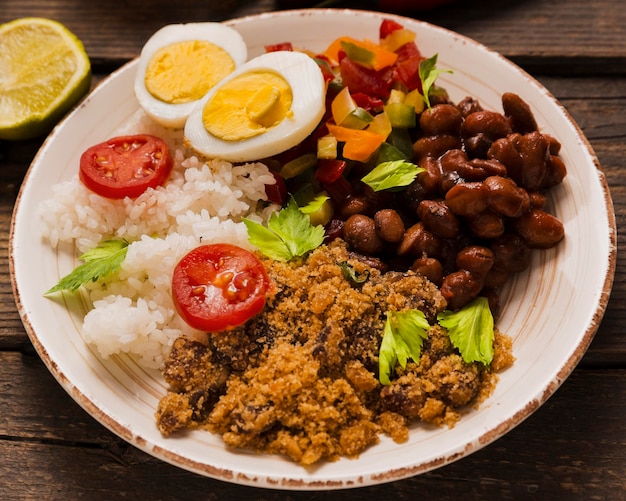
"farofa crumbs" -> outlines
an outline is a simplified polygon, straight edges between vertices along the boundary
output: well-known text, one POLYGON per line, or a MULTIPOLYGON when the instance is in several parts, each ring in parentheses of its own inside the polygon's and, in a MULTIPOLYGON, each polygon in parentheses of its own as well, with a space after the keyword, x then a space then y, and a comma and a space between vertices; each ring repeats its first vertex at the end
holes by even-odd
POLYGON ((263 261, 276 288, 263 312, 238 328, 209 336, 207 345, 181 337, 176 340, 164 368, 164 377, 170 388, 159 404, 156 414, 158 427, 165 436, 183 428, 203 428, 220 435, 228 446, 264 453, 285 455, 303 465, 344 457, 356 458, 384 433, 400 444, 408 439, 408 426, 419 421, 440 426, 454 426, 464 410, 490 395, 497 380, 496 372, 513 364, 510 338, 496 331, 495 354, 491 367, 465 363, 452 345, 444 329, 436 325, 430 328, 418 364, 410 360, 404 369, 397 366, 390 386, 383 386, 378 380, 378 353, 386 317, 385 312, 419 308, 432 324, 447 304, 436 286, 418 274, 394 272, 381 273, 350 254, 341 239, 313 250, 306 259, 295 262, 263 261), (345 263, 366 280, 359 284, 346 277, 341 263, 345 263))

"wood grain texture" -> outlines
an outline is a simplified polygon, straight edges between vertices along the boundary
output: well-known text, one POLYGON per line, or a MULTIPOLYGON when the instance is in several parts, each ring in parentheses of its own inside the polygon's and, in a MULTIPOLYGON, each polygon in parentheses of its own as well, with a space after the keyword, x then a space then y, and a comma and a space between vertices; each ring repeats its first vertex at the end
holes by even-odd
MULTIPOLYGON (((36 355, 27 353, 0 352, 0 407, 3 411, 0 421, 0 455, 3 459, 0 480, 1 499, 11 499, 11 490, 21 493, 19 499, 51 495, 55 499, 134 499, 144 496, 160 500, 179 499, 184 492, 184 499, 282 499, 298 500, 324 498, 330 494, 269 491, 237 486, 201 477, 162 462, 125 443, 102 427, 71 400, 47 371, 36 355), (75 475, 80 464, 80 476, 75 475)), ((429 499, 458 499, 459 492, 465 493, 465 499, 519 499, 533 496, 537 499, 581 499, 591 488, 597 499, 619 499, 619 493, 626 495, 625 437, 621 432, 626 411, 626 369, 596 370, 577 369, 551 399, 533 415, 511 432, 485 448, 457 462, 427 474, 385 485, 350 491, 332 492, 332 499, 342 500, 362 498, 413 499, 427 491, 429 499), (606 410, 598 415, 598 408, 606 410)))
MULTIPOLYGON (((43 139, 16 143, 0 142, 0 410, 0 499, 198 499, 209 500, 234 499, 282 500, 329 499, 484 499, 626 499, 626 301, 626 237, 622 231, 626 226, 626 15, 623 0, 459 0, 448 7, 413 13, 414 17, 448 28, 474 39, 512 59, 540 81, 560 101, 582 129, 598 157, 612 194, 618 231, 618 259, 613 290, 601 326, 579 366, 548 401, 517 428, 490 445, 457 462, 424 475, 384 485, 337 492, 287 492, 249 488, 201 477, 160 461, 130 445, 108 431, 79 407, 55 380, 33 350, 17 312, 10 284, 8 249, 12 211, 22 180, 43 139)), ((107 2, 85 2, 81 0, 1 0, 0 23, 23 16, 46 16, 63 22, 82 39, 94 66, 94 88, 108 73, 137 55, 146 39, 162 25, 177 22, 218 20, 273 10, 278 6, 277 0, 225 0, 221 2, 190 0, 111 0, 107 2)), ((377 9, 379 0, 334 2, 339 6, 377 9)), ((316 3, 303 1, 298 5, 307 6, 316 3)))
MULTIPOLYGON (((592 63, 594 71, 623 73, 626 66, 626 10, 620 0, 605 0, 590 2, 583 0, 514 0, 504 3, 499 0, 459 0, 450 5, 429 11, 402 12, 471 37, 523 65, 537 70, 541 68, 568 74, 574 72, 586 74, 592 63)), ((52 1, 42 0, 3 0, 0 22, 27 15, 40 15, 56 19, 64 23, 82 39, 95 67, 110 69, 138 55, 142 45, 153 32, 164 24, 197 21, 216 21, 277 9, 277 0, 231 0, 213 1, 179 0, 173 5, 169 0, 115 0, 104 2, 85 2, 81 0, 52 1)), ((380 10, 384 0, 337 1, 329 4, 340 7, 380 10)), ((296 4, 306 7, 320 4, 315 1, 302 0, 296 4)))

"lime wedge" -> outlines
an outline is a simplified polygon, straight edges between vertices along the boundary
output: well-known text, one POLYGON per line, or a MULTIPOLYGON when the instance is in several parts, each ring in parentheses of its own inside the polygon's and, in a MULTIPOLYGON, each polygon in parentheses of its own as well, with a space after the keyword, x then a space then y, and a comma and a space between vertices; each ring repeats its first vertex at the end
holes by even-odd
POLYGON ((17 140, 28 139, 45 134, 50 131, 69 109, 77 103, 89 90, 91 79, 91 65, 82 42, 63 25, 50 19, 32 17, 17 19, 0 25, 0 139, 17 140))

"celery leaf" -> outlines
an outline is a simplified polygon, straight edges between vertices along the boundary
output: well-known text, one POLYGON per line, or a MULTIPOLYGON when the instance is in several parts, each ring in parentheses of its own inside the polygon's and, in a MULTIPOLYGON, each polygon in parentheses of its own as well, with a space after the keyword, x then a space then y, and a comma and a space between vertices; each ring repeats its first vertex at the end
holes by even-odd
POLYGON ((412 163, 402 160, 395 160, 381 163, 371 170, 367 175, 362 178, 362 181, 372 188, 375 191, 379 191, 407 186, 413 182, 419 173, 425 170, 412 163))
POLYGON ((448 334, 454 347, 458 349, 464 361, 469 363, 477 361, 487 365, 491 363, 494 353, 493 343, 494 339, 494 322, 487 299, 483 297, 478 297, 458 311, 452 311, 446 310, 438 314, 438 321, 440 325, 448 330, 448 334))
POLYGON ((57 284, 44 293, 44 295, 50 295, 62 291, 67 291, 74 292, 87 282, 95 282, 105 278, 118 270, 125 259, 129 243, 125 240, 107 240, 102 242, 96 247, 86 252, 78 258, 84 262, 67 275, 62 278, 57 284))
POLYGON ((406 367, 408 359, 418 362, 420 358, 423 341, 427 338, 427 332, 430 326, 423 313, 418 310, 409 310, 402 312, 386 312, 387 319, 385 324, 383 337, 379 351, 379 379, 382 384, 387 385, 391 384, 390 377, 396 364, 399 363, 402 368, 406 367))
POLYGON ((271 215, 267 227, 248 219, 244 219, 248 234, 249 241, 268 257, 282 261, 288 261, 296 257, 301 256, 321 245, 324 239, 324 229, 321 225, 313 226, 308 215, 304 214, 298 207, 296 202, 292 197, 286 206, 280 211, 271 215))
POLYGON ((320 194, 314 198, 304 206, 300 207, 300 211, 305 214, 310 214, 315 212, 319 210, 322 206, 329 198, 328 196, 320 194))

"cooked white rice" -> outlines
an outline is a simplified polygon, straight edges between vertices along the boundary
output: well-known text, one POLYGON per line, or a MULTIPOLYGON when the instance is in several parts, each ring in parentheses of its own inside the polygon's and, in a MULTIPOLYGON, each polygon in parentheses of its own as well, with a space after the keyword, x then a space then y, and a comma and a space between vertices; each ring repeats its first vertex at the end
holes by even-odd
POLYGON ((181 334, 193 337, 203 337, 204 333, 191 329, 176 313, 171 296, 171 275, 174 267, 183 255, 200 244, 226 242, 250 249, 245 226, 242 221, 244 217, 264 222, 276 208, 263 203, 266 199, 265 186, 275 180, 264 164, 254 163, 238 166, 219 160, 203 162, 183 147, 181 133, 158 127, 140 112, 131 122, 110 136, 133 133, 151 133, 167 140, 174 158, 173 173, 165 186, 148 190, 136 199, 112 200, 101 197, 86 189, 76 177, 52 187, 52 197, 40 204, 41 227, 42 235, 54 248, 61 242, 73 242, 80 253, 84 252, 106 239, 123 238, 131 242, 126 258, 118 274, 105 283, 88 284, 86 288, 94 308, 85 315, 82 332, 85 341, 94 345, 103 358, 118 353, 128 353, 149 369, 160 367, 174 340, 181 334))

